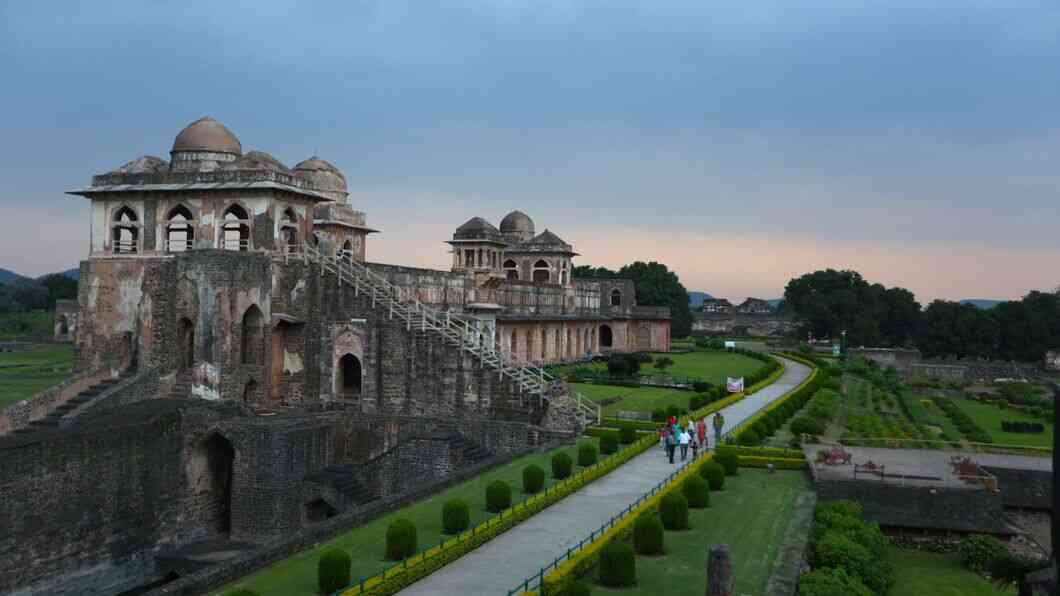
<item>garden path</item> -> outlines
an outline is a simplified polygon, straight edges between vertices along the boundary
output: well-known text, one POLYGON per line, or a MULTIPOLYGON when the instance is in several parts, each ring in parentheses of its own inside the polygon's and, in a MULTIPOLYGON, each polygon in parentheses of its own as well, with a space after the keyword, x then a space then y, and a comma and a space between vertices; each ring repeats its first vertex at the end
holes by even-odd
MULTIPOLYGON (((553 505, 475 550, 400 592, 408 596, 449 594, 497 596, 506 594, 525 578, 538 572, 541 568, 574 546, 685 463, 669 464, 660 449, 653 448, 639 455, 612 472, 553 505)), ((766 406, 792 390, 810 375, 810 367, 791 360, 783 359, 786 368, 781 377, 767 388, 721 410, 726 422, 724 430, 728 432, 766 406)))

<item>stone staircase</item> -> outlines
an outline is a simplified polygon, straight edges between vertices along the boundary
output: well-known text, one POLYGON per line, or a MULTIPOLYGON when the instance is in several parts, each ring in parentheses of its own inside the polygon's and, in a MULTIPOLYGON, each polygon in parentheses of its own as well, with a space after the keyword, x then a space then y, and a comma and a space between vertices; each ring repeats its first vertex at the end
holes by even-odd
POLYGON ((115 378, 104 380, 83 391, 74 397, 53 409, 44 417, 30 422, 28 426, 13 431, 14 434, 26 434, 42 429, 59 427, 63 418, 84 405, 95 400, 103 393, 122 382, 134 374, 134 371, 125 371, 115 378))
POLYGON ((191 370, 182 370, 177 373, 174 384, 171 388, 167 397, 176 399, 189 397, 191 392, 192 378, 191 370))
POLYGON ((464 461, 463 465, 467 466, 475 464, 491 456, 493 454, 483 446, 457 433, 454 433, 448 437, 449 442, 452 449, 461 453, 464 461))
POLYGON ((306 477, 306 480, 333 487, 342 506, 338 509, 342 510, 352 506, 362 506, 379 498, 378 494, 374 490, 358 481, 356 471, 359 466, 355 464, 348 464, 344 465, 334 465, 323 468, 306 477))
POLYGON ((564 429, 578 429, 601 422, 601 407, 580 394, 570 391, 567 387, 541 368, 514 360, 513 356, 496 345, 491 334, 466 318, 437 311, 423 304, 406 290, 396 286, 360 262, 322 255, 315 247, 303 243, 296 252, 285 252, 281 258, 288 260, 295 259, 320 265, 323 271, 335 274, 340 282, 352 287, 357 295, 362 293, 371 299, 372 307, 385 309, 391 318, 398 318, 406 323, 406 329, 440 334, 445 341, 453 344, 479 360, 486 367, 495 370, 501 379, 508 378, 521 395, 536 399, 547 405, 546 419, 556 427, 564 429), (556 390, 564 392, 561 400, 556 390))

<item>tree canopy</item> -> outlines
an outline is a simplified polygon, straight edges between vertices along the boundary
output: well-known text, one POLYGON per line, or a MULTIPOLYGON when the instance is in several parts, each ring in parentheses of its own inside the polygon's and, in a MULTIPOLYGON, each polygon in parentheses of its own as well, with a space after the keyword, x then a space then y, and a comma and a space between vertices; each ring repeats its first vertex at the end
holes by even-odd
POLYGON ((647 263, 637 261, 621 268, 617 272, 604 267, 578 266, 573 269, 573 278, 586 278, 609 279, 617 278, 630 279, 635 283, 637 305, 669 307, 671 314, 671 335, 677 337, 688 335, 691 331, 691 316, 687 289, 680 283, 679 277, 665 265, 654 261, 647 263))

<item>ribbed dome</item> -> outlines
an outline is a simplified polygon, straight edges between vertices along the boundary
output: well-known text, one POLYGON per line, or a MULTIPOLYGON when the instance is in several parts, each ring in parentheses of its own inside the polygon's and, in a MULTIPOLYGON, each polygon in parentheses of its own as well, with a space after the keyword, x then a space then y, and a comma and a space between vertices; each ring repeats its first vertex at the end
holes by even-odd
POLYGON ((339 169, 329 162, 316 156, 313 156, 295 165, 294 169, 297 175, 311 182, 321 191, 347 193, 347 183, 345 177, 339 169))
POLYGON ((513 232, 528 233, 532 236, 534 232, 534 222, 523 212, 516 210, 508 214, 501 220, 500 227, 500 232, 513 232))
POLYGON ((207 116, 195 121, 183 129, 176 137, 171 152, 201 152, 224 153, 240 156, 242 152, 240 140, 223 125, 212 118, 207 116))

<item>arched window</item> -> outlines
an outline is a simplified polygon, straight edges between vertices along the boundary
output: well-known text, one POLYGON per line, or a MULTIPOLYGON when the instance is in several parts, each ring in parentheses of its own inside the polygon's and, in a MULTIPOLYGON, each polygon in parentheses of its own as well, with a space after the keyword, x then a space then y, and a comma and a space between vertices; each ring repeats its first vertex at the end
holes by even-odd
POLYGON ((621 292, 617 289, 613 289, 610 295, 610 306, 621 306, 621 292))
POLYGON ((347 353, 340 358, 338 370, 339 380, 337 387, 340 395, 345 398, 354 398, 359 396, 361 392, 362 370, 360 361, 352 354, 347 353))
POLYGON ((122 206, 114 215, 114 224, 112 230, 112 252, 117 253, 134 253, 138 252, 138 244, 140 224, 135 212, 129 206, 122 206))
POLYGON ((165 247, 166 252, 182 252, 193 249, 194 234, 193 219, 191 211, 185 205, 178 205, 171 210, 167 216, 165 247))
POLYGON ((565 285, 569 282, 568 269, 567 261, 563 261, 560 276, 560 283, 565 285))
POLYGON ((606 324, 600 326, 599 333, 599 343, 601 349, 612 347, 613 337, 611 328, 606 324))
POLYGON ((344 242, 340 256, 348 262, 352 263, 353 259, 353 252, 352 245, 351 241, 348 239, 344 242))
POLYGON ((547 343, 546 338, 546 331, 543 326, 540 330, 540 356, 543 361, 546 357, 547 348, 546 347, 547 343))
POLYGON ((569 356, 573 355, 573 350, 571 329, 567 327, 566 334, 566 354, 569 358, 569 356))
POLYGON ((297 216, 292 208, 289 207, 284 210, 281 222, 281 235, 286 251, 290 253, 298 252, 300 240, 299 238, 298 221, 297 216))
POLYGON ((562 346, 562 341, 561 328, 554 329, 554 356, 558 359, 562 359, 563 355, 562 346))
POLYGON ((503 267, 506 273, 507 279, 512 280, 518 280, 519 278, 518 265, 513 259, 509 259, 504 262, 503 267))
POLYGON ((246 310, 242 320, 241 360, 243 364, 263 364, 264 350, 264 318, 260 309, 253 304, 246 310))
POLYGON ((225 250, 242 251, 250 251, 250 219, 248 213, 240 205, 234 204, 225 211, 223 217, 221 248, 225 250))
POLYGON ((184 369, 191 368, 194 364, 194 348, 195 344, 194 333, 194 326, 192 322, 189 318, 185 317, 178 322, 178 348, 179 368, 184 369))
POLYGON ((550 269, 548 263, 543 260, 539 260, 533 264, 533 276, 532 278, 534 282, 549 283, 551 279, 550 269))
POLYGON ((509 351, 511 356, 514 357, 516 356, 518 343, 517 333, 514 329, 511 333, 509 351))

